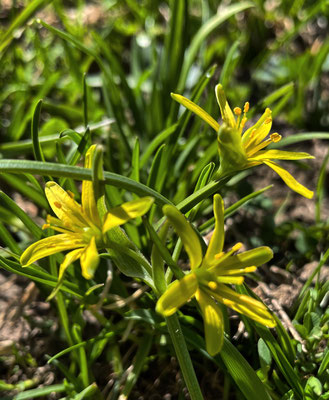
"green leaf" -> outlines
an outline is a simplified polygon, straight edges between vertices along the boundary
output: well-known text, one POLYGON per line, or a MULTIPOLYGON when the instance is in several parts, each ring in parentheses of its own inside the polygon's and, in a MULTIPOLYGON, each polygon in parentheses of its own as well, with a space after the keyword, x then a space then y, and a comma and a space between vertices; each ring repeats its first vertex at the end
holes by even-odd
POLYGON ((264 367, 262 366, 270 367, 272 360, 271 354, 266 344, 262 338, 261 337, 258 341, 258 352, 261 366, 264 367))
POLYGON ((231 376, 247 400, 272 400, 264 384, 260 380, 256 373, 245 359, 236 348, 228 339, 224 338, 224 342, 223 347, 219 355, 227 368, 231 376))
POLYGON ((308 133, 303 133, 291 135, 288 137, 283 138, 278 142, 269 146, 268 145, 268 149, 275 149, 301 142, 316 139, 329 139, 329 133, 325 132, 306 132, 308 133))
POLYGON ((313 376, 309 378, 306 383, 305 390, 306 393, 313 394, 313 392, 316 396, 320 396, 322 394, 322 390, 323 390, 321 382, 315 377, 313 376))
MULTIPOLYGON (((91 180, 92 178, 91 170, 80 167, 66 165, 54 163, 44 163, 36 161, 17 160, 0 160, 0 172, 9 172, 18 174, 21 173, 29 173, 42 176, 49 175, 56 177, 66 177, 78 180, 91 180)), ((134 193, 142 197, 145 196, 149 196, 154 197, 156 203, 160 206, 167 204, 171 204, 171 202, 159 193, 140 183, 120 175, 108 172, 104 172, 104 183, 125 189, 134 193)), ((47 205, 43 208, 48 208, 48 203, 44 200, 47 205)))
POLYGON ((178 125, 177 123, 172 125, 168 128, 161 132, 149 143, 142 156, 140 160, 140 168, 142 168, 146 163, 149 159, 153 152, 171 135, 176 131, 178 125))
POLYGON ((42 105, 42 100, 39 100, 36 106, 32 117, 31 132, 34 156, 37 161, 45 161, 41 148, 39 141, 39 134, 38 127, 40 116, 41 109, 42 105))
POLYGON ((239 2, 239 3, 230 5, 223 9, 220 13, 215 15, 204 24, 203 24, 199 30, 195 35, 190 45, 185 54, 184 61, 182 66, 180 78, 177 87, 177 92, 183 92, 188 73, 196 57, 200 47, 205 41, 208 36, 221 24, 232 16, 249 8, 254 7, 254 4, 246 1, 247 2, 239 2))
POLYGON ((321 378, 326 372, 326 371, 329 367, 329 348, 327 347, 325 351, 325 353, 319 368, 318 372, 318 376, 321 378))
POLYGON ((35 0, 30 2, 22 11, 16 18, 10 26, 5 32, 2 36, 0 40, 0 53, 4 52, 3 51, 10 43, 13 40, 15 32, 21 27, 25 25, 28 20, 42 7, 52 2, 52 0, 35 0))
POLYGON ((33 234, 36 239, 40 239, 44 234, 42 230, 35 223, 14 201, 3 192, 0 189, 0 204, 5 207, 9 210, 22 221, 28 230, 33 234))
POLYGON ((140 181, 139 177, 140 163, 140 158, 139 160, 140 152, 140 147, 139 140, 140 139, 136 138, 132 158, 132 170, 130 176, 130 178, 138 182, 140 181))
POLYGON ((56 385, 51 385, 46 387, 38 388, 25 391, 14 396, 13 400, 28 400, 36 398, 50 395, 52 393, 58 393, 66 391, 67 387, 67 385, 63 384, 54 384, 56 385))
POLYGON ((151 348, 154 336, 153 334, 144 334, 140 341, 138 345, 137 352, 132 363, 133 368, 129 373, 120 395, 124 398, 128 399, 129 396, 133 388, 137 381, 140 374, 145 363, 151 348))

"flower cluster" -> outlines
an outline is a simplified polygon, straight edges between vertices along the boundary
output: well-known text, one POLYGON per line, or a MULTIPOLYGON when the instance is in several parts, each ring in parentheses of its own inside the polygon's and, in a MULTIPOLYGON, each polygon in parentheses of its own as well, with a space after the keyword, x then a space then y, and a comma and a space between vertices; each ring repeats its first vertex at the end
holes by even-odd
MULTIPOLYGON (((67 192, 55 182, 51 181, 46 183, 45 193, 49 203, 56 217, 48 215, 46 224, 42 228, 51 228, 62 234, 47 237, 34 243, 25 250, 21 256, 20 261, 23 266, 27 266, 44 257, 63 251, 69 250, 60 266, 59 275, 59 280, 61 280, 66 269, 75 261, 80 259, 82 274, 86 279, 91 279, 99 263, 99 256, 97 248, 106 248, 106 232, 146 213, 153 203, 153 197, 146 197, 125 203, 118 207, 110 209, 101 220, 96 204, 92 181, 82 181, 81 205, 75 201, 71 192, 67 192)), ((93 156, 96 146, 91 146, 86 155, 85 162, 85 168, 91 168, 93 156)))
POLYGON ((218 303, 221 303, 250 318, 268 327, 274 327, 276 322, 263 303, 251 297, 236 292, 226 284, 242 284, 246 273, 255 271, 258 266, 270 260, 273 255, 272 250, 265 246, 236 254, 241 247, 241 243, 236 244, 229 252, 223 252, 224 238, 224 209, 222 197, 218 194, 214 196, 213 206, 215 218, 215 228, 205 255, 203 256, 200 242, 198 237, 189 223, 181 213, 173 206, 168 205, 163 208, 164 213, 179 235, 183 243, 190 260, 191 272, 185 275, 181 280, 177 280, 172 283, 158 300, 156 310, 164 316, 169 316, 173 314, 183 305, 192 298, 195 297, 200 307, 203 316, 206 345, 207 350, 210 355, 215 355, 220 351, 223 343, 224 333, 223 315, 218 303))
POLYGON ((235 171, 246 169, 261 164, 265 164, 274 170, 292 190, 308 198, 313 198, 313 192, 305 187, 297 181, 282 167, 272 160, 289 160, 312 159, 314 157, 304 152, 296 152, 284 151, 272 149, 264 150, 269 144, 279 142, 282 136, 277 133, 273 133, 269 135, 272 125, 272 112, 268 107, 256 123, 244 131, 247 120, 247 114, 249 110, 249 103, 246 102, 243 109, 236 107, 232 110, 226 98, 222 85, 218 84, 215 90, 223 122, 222 126, 204 110, 190 100, 178 94, 171 94, 175 100, 200 117, 210 126, 216 131, 218 139, 218 148, 220 159, 220 166, 217 176, 225 176, 230 174, 235 171))

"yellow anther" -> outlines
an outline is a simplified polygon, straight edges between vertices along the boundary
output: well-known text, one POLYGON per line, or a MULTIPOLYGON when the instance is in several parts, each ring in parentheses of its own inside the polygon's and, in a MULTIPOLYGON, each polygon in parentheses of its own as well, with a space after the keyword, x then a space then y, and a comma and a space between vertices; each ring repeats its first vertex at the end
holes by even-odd
POLYGON ((74 199, 75 196, 74 193, 69 190, 67 190, 67 192, 72 199, 74 199))
POLYGON ((43 224, 42 228, 43 230, 49 228, 50 226, 50 224, 46 223, 47 224, 43 224))
POLYGON ((55 207, 60 208, 58 209, 62 208, 62 207, 61 203, 60 203, 56 201, 54 203, 55 207))
POLYGON ((255 136, 257 129, 253 129, 250 135, 250 138, 253 138, 255 136))
POLYGON ((216 290, 218 286, 218 285, 217 283, 213 281, 209 281, 208 283, 208 287, 212 290, 216 290))
POLYGON ((235 107, 233 110, 235 114, 235 115, 240 116, 242 112, 241 108, 239 107, 235 107))
POLYGON ((270 135, 270 139, 275 143, 276 143, 280 141, 282 137, 281 135, 277 133, 274 133, 270 135))
POLYGON ((264 122, 266 124, 268 124, 272 122, 272 118, 271 117, 267 118, 264 122))
POLYGON ((235 252, 239 250, 240 250, 243 245, 241 242, 236 243, 232 248, 231 251, 235 252))
POLYGON ((244 105, 244 110, 243 108, 244 113, 247 113, 249 110, 249 106, 250 108, 249 102, 246 102, 244 105))

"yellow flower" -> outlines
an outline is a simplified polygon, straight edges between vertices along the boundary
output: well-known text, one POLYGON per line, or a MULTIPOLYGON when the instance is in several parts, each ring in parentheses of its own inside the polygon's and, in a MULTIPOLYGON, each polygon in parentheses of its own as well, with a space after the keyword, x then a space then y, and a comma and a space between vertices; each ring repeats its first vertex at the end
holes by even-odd
MULTIPOLYGON (((125 223, 131 219, 144 215, 149 209, 153 202, 153 198, 147 197, 125 203, 108 211, 101 221, 96 204, 92 181, 82 181, 81 206, 73 199, 73 195, 60 187, 57 183, 51 181, 46 183, 45 193, 49 203, 56 217, 48 215, 46 224, 42 228, 50 228, 62 233, 39 240, 27 248, 21 256, 20 261, 23 267, 27 266, 42 258, 62 251, 71 250, 65 257, 60 267, 59 276, 60 281, 67 267, 75 261, 80 258, 82 274, 86 279, 91 279, 99 263, 99 256, 97 248, 106 248, 106 232, 125 223)), ((96 146, 91 146, 86 155, 85 168, 91 168, 93 156, 96 146)))
POLYGON ((217 301, 250 318, 268 327, 274 327, 276 322, 263 303, 246 295, 240 294, 231 289, 227 284, 242 284, 244 280, 243 274, 255 271, 256 267, 266 262, 272 258, 273 254, 271 248, 264 246, 240 253, 235 254, 241 247, 241 243, 236 244, 231 250, 226 253, 222 251, 224 242, 224 209, 222 197, 217 194, 214 198, 213 204, 215 219, 215 228, 205 255, 203 257, 201 246, 198 238, 192 227, 181 213, 173 206, 168 205, 164 206, 163 211, 179 235, 183 243, 190 260, 191 272, 181 279, 171 283, 159 299, 155 309, 164 316, 169 316, 176 312, 178 308, 194 297, 198 301, 203 316, 206 346, 208 353, 213 356, 220 351, 223 343, 224 333, 223 316, 217 301))
POLYGON ((281 136, 277 133, 273 133, 269 135, 272 124, 271 110, 267 107, 264 113, 254 125, 244 131, 244 128, 247 121, 247 113, 249 109, 249 102, 245 103, 243 111, 237 107, 232 111, 226 98, 222 85, 218 84, 215 89, 217 101, 219 105, 223 122, 222 126, 204 110, 193 102, 178 94, 171 94, 172 98, 200 117, 218 133, 218 147, 220 159, 220 166, 217 176, 225 176, 230 174, 235 171, 249 168, 263 163, 272 168, 283 180, 291 189, 308 198, 313 198, 313 192, 302 185, 297 181, 282 167, 272 160, 289 160, 312 159, 314 157, 304 152, 295 152, 275 150, 274 149, 264 150, 271 142, 275 143, 281 140, 281 136))

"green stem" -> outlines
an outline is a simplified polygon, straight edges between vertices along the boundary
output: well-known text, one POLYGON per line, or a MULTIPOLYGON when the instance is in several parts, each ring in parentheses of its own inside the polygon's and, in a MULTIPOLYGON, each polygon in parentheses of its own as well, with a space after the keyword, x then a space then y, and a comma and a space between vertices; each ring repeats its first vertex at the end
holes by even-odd
POLYGON ((203 396, 195 373, 193 366, 186 344, 185 340, 178 318, 176 314, 166 318, 167 327, 173 343, 177 357, 184 379, 186 385, 190 395, 191 400, 203 400, 203 396))
MULTIPOLYGON (((64 329, 67 340, 71 347, 74 343, 71 335, 69 326, 70 326, 69 320, 64 300, 62 293, 58 292, 56 296, 56 301, 59 314, 62 325, 64 329)), ((58 276, 58 271, 56 263, 54 256, 50 256, 49 258, 50 270, 51 274, 56 277, 58 276)))

